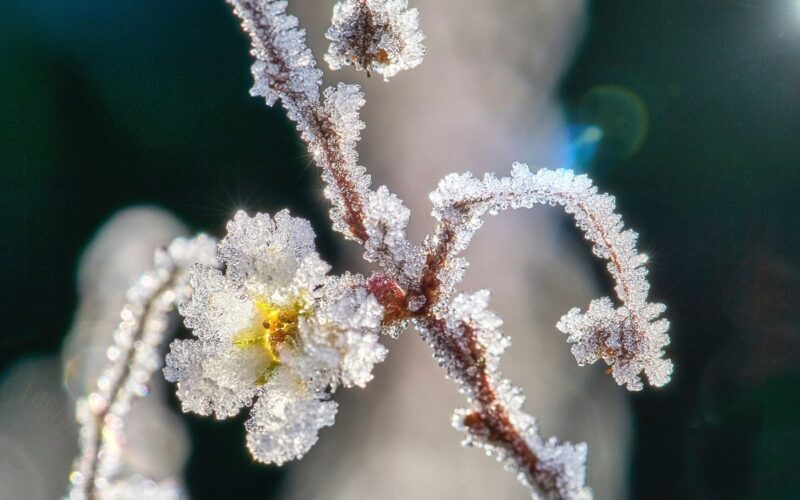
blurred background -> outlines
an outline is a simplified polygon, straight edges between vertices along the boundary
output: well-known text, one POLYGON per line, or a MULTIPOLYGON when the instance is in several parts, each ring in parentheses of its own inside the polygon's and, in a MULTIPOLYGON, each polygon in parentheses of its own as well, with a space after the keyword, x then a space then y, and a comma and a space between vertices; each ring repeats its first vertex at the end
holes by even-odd
MULTIPOLYGON (((675 377, 664 390, 615 395, 630 414, 629 430, 619 430, 623 487, 616 494, 640 499, 800 499, 800 262, 800 2, 794 0, 663 0, 571 1, 558 33, 546 39, 564 50, 530 45, 538 58, 529 68, 556 67, 553 79, 543 85, 535 73, 514 76, 515 89, 527 81, 544 88, 559 106, 558 119, 546 118, 554 141, 545 154, 539 146, 529 156, 588 172, 602 188, 615 194, 626 222, 640 232, 642 249, 650 255, 654 298, 669 305, 675 377)), ((330 232, 314 169, 283 112, 248 96, 250 61, 244 36, 222 0, 128 1, 6 0, 0 20, 0 236, 3 333, 0 337, 0 430, 0 449, 10 434, 46 430, 66 457, 75 450, 57 440, 72 433, 72 409, 57 389, 39 388, 37 376, 47 373, 60 380, 59 368, 36 364, 59 353, 79 307, 78 266, 82 254, 104 223, 121 208, 145 204, 165 208, 192 229, 222 235, 225 222, 236 209, 273 212, 284 207, 313 221, 322 255, 341 271, 354 249, 330 232)), ((192 498, 278 498, 287 483, 284 471, 253 463, 243 444, 243 417, 223 422, 185 416, 192 448, 184 473, 192 498)), ((429 34, 429 55, 420 68, 435 72, 439 37, 486 56, 469 31, 442 33, 445 9, 461 9, 460 19, 503 27, 503 9, 529 13, 532 30, 544 29, 534 14, 551 15, 558 1, 505 0, 495 14, 490 3, 456 2, 429 15, 420 1, 422 28, 429 34)), ((18 443, 0 454, 0 482, 16 477, 28 451, 18 443)), ((493 163, 440 165, 443 172, 483 168, 506 172, 510 164, 504 156, 493 163)), ((523 66, 515 57, 528 48, 487 52, 496 65, 523 66)), ((556 232, 580 250, 581 240, 566 220, 557 219, 556 232)), ((381 135, 363 140, 367 158, 380 158, 381 135)), ((374 167, 381 182, 392 182, 390 159, 374 167)), ((493 113, 472 117, 475 129, 495 127, 493 113)), ((455 444, 460 437, 442 420, 438 431, 455 444)), ((568 356, 568 348, 549 323, 543 327, 568 356)), ((592 262, 593 279, 607 288, 601 265, 592 262)), ((69 461, 36 477, 67 474, 69 461)), ((448 148, 446 131, 425 146, 448 148)), ((383 100, 370 101, 369 87, 367 113, 379 113, 383 100)), ((400 86, 415 79, 415 71, 397 77, 400 86)), ((0 498, 39 498, 11 495, 0 483, 0 498)), ((513 29, 524 31, 526 18, 518 18, 513 29)), ((423 196, 435 185, 414 186, 423 196)), ((390 96, 394 83, 375 92, 390 96)), ((175 221, 168 234, 183 231, 175 221)))

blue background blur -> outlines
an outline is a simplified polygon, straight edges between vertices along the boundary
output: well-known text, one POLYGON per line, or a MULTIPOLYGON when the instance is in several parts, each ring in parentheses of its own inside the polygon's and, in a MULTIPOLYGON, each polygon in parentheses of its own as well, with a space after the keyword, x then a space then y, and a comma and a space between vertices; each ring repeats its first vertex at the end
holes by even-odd
MULTIPOLYGON (((670 307, 676 377, 666 390, 633 395, 636 437, 632 479, 635 499, 800 498, 800 220, 800 2, 793 0, 664 1, 617 0, 593 2, 586 37, 560 90, 575 136, 574 166, 590 171, 602 187, 616 194, 628 224, 640 230, 645 249, 653 258, 653 287, 670 307)), ((123 1, 6 0, 0 22, 0 234, 3 334, 0 338, 0 370, 27 354, 57 351, 76 304, 74 276, 77 257, 100 224, 119 207, 148 201, 168 208, 196 228, 218 234, 235 207, 269 212, 285 206, 313 220, 326 258, 337 260, 337 240, 326 231, 325 207, 308 201, 319 198, 308 160, 280 108, 270 109, 246 94, 251 82, 246 42, 223 0, 123 1)), ((216 422, 187 416, 195 446, 187 477, 193 498, 267 497, 280 486, 280 472, 253 463, 241 443, 241 421, 216 422)))

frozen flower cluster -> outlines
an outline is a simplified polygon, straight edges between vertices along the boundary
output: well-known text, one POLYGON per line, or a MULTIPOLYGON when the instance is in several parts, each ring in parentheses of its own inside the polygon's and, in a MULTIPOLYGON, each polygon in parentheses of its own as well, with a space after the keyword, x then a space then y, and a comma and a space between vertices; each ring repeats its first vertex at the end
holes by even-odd
POLYGON ((386 81, 400 71, 413 68, 421 63, 425 52, 423 44, 424 36, 418 28, 418 9, 408 9, 407 0, 343 0, 335 4, 331 26, 325 36, 331 41, 325 60, 334 71, 350 64, 369 76, 372 71, 382 75, 386 81))
POLYGON ((316 442, 319 429, 333 424, 338 405, 330 397, 338 387, 364 386, 372 377, 373 366, 384 359, 387 350, 378 342, 383 310, 374 297, 368 294, 362 277, 349 275, 337 277, 327 275, 330 268, 315 252, 313 230, 308 222, 281 210, 273 218, 263 213, 251 218, 241 211, 228 224, 226 237, 219 243, 218 254, 225 267, 224 272, 212 267, 199 265, 192 269, 189 278, 193 291, 191 298, 179 309, 196 338, 174 341, 167 356, 166 379, 177 383, 177 394, 185 411, 227 418, 252 405, 251 417, 246 424, 248 446, 255 458, 263 462, 280 464, 300 457, 316 442))

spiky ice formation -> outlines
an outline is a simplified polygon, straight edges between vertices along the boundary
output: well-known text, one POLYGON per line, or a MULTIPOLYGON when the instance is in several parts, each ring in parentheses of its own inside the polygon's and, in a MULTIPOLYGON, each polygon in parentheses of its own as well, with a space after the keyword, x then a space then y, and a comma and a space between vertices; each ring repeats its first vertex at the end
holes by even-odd
POLYGON ((255 82, 250 94, 264 97, 270 106, 280 99, 289 117, 295 123, 316 163, 323 170, 322 177, 326 185, 325 194, 332 202, 331 218, 335 229, 349 238, 362 242, 367 238, 363 222, 363 212, 371 180, 363 168, 357 164, 358 156, 355 149, 363 125, 357 112, 365 102, 358 86, 341 84, 325 90, 323 103, 320 98, 321 73, 306 42, 304 29, 300 28, 297 18, 286 13, 287 2, 274 0, 228 0, 251 39, 252 53, 256 60, 252 67, 255 82))
POLYGON ((334 5, 332 24, 325 35, 331 42, 324 60, 335 70, 351 65, 369 76, 372 71, 382 75, 385 81, 403 70, 414 68, 421 63, 425 53, 425 48, 422 43, 425 37, 419 29, 417 9, 408 9, 408 0, 343 0, 334 5))
MULTIPOLYGON (((541 170, 533 175, 525 164, 514 164, 511 177, 499 178, 489 173, 481 181, 468 174, 452 174, 446 177, 431 196, 434 206, 434 215, 441 223, 437 235, 438 241, 447 238, 450 258, 465 248, 476 231, 482 224, 485 213, 495 214, 509 208, 527 208, 542 203, 561 206, 574 217, 577 225, 591 242, 594 255, 608 261, 607 268, 615 281, 615 291, 622 305, 616 309, 609 298, 593 301, 586 314, 574 308, 558 322, 558 328, 568 335, 568 341, 576 344, 571 349, 579 364, 593 363, 602 358, 610 367, 615 381, 631 390, 643 389, 640 374, 643 370, 652 386, 662 386, 669 381, 673 363, 663 358, 664 348, 669 342, 667 320, 658 318, 665 310, 664 305, 648 303, 649 284, 646 278, 646 256, 637 252, 636 245, 637 233, 624 227, 620 214, 615 213, 615 199, 611 196, 599 193, 588 177, 565 170, 541 170)), ((442 280, 446 282, 455 280, 444 272, 442 280)))
POLYGON ((272 0, 226 0, 234 9, 234 13, 240 18, 244 31, 250 35, 252 49, 251 53, 256 59, 252 66, 252 72, 255 82, 250 94, 264 97, 270 107, 280 98, 283 103, 289 117, 292 121, 300 123, 307 119, 305 109, 318 103, 322 73, 316 66, 316 62, 305 41, 305 30, 300 28, 297 18, 286 13, 287 2, 272 0))
POLYGON ((126 419, 135 399, 149 394, 148 384, 155 370, 162 364, 161 349, 171 324, 169 316, 190 291, 187 287, 188 268, 195 263, 211 266, 217 265, 214 239, 202 234, 192 239, 178 238, 165 249, 156 251, 154 269, 142 275, 127 292, 127 302, 120 313, 121 321, 113 335, 113 343, 107 352, 108 363, 97 381, 96 389, 76 403, 76 418, 80 426, 80 452, 70 476, 71 488, 68 496, 72 500, 95 498, 164 498, 179 499, 182 495, 179 483, 170 480, 159 483, 140 477, 129 478, 119 477, 121 462, 120 452, 127 438, 125 430, 126 419))
POLYGON ((330 214, 334 229, 357 241, 363 242, 367 240, 368 236, 364 227, 364 211, 368 196, 371 180, 364 167, 359 165, 356 146, 364 125, 359 116, 359 110, 365 103, 363 94, 357 85, 339 83, 335 88, 325 88, 323 104, 313 111, 313 125, 301 134, 307 142, 309 150, 317 163, 322 169, 322 178, 326 185, 324 194, 332 203, 330 214))
POLYGON ((424 262, 420 248, 407 240, 406 230, 410 217, 410 211, 399 198, 384 186, 380 186, 376 191, 370 193, 364 216, 368 239, 365 244, 364 259, 370 262, 376 262, 393 275, 400 277, 405 286, 418 282, 422 266, 424 262))
POLYGON ((457 295, 438 319, 416 321, 424 338, 433 347, 436 360, 459 385, 473 407, 456 411, 453 418, 453 426, 467 433, 464 445, 482 448, 516 474, 519 480, 531 489, 535 498, 591 499, 591 492, 585 485, 585 467, 587 448, 585 444, 560 443, 554 438, 545 441, 540 435, 534 418, 523 411, 524 396, 519 388, 513 386, 499 371, 499 357, 510 344, 510 340, 501 332, 502 320, 488 308, 489 290, 483 290, 477 293, 457 295))
POLYGON ((172 342, 164 373, 167 379, 178 383, 177 393, 185 411, 227 419, 255 401, 250 420, 246 423, 248 447, 257 460, 279 464, 301 457, 316 441, 319 428, 333 424, 337 405, 329 398, 338 386, 364 386, 372 377, 373 366, 384 359, 387 350, 378 342, 383 309, 365 288, 363 277, 347 275, 336 277, 327 276, 329 266, 318 257, 313 244, 314 234, 308 221, 292 217, 284 210, 271 217, 261 213, 252 218, 240 211, 228 225, 226 237, 219 243, 219 257, 226 266, 225 272, 206 266, 194 266, 189 277, 193 290, 192 298, 179 309, 197 338, 172 342))

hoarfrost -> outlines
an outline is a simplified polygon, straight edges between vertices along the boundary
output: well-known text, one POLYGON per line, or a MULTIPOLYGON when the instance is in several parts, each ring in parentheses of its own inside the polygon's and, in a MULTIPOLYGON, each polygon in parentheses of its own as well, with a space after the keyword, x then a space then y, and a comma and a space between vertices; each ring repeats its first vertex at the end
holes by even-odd
MULTIPOLYGON (((669 381, 672 370, 672 362, 664 359, 663 349, 669 342, 667 320, 657 319, 665 310, 664 305, 646 302, 650 286, 646 278, 646 256, 637 252, 636 245, 637 233, 624 227, 621 217, 615 211, 615 201, 612 196, 598 193, 597 189, 585 175, 575 175, 572 171, 542 169, 533 175, 525 164, 514 164, 511 177, 498 178, 488 173, 481 181, 470 174, 452 174, 444 178, 431 197, 434 205, 433 215, 441 222, 437 238, 449 238, 450 259, 466 247, 474 234, 482 226, 485 213, 494 214, 509 208, 529 208, 535 204, 559 205, 575 218, 576 224, 593 245, 592 250, 595 255, 608 261, 607 269, 615 281, 615 292, 622 305, 616 309, 609 298, 593 301, 585 314, 574 308, 559 321, 558 328, 568 335, 568 341, 575 344, 571 350, 579 364, 593 363, 601 358, 609 365, 615 381, 631 390, 641 390, 643 386, 639 375, 643 370, 652 386, 662 386, 669 381)), ((454 281, 443 265, 443 282, 454 281)))
POLYGON ((366 72, 369 77, 371 70, 383 75, 385 82, 402 70, 414 68, 421 63, 426 50, 422 43, 424 36, 418 28, 418 9, 408 9, 407 0, 343 0, 334 5, 332 24, 325 35, 331 42, 325 58, 333 71, 352 64, 357 70, 366 72))
POLYGON ((166 379, 178 383, 177 394, 185 411, 225 418, 237 414, 242 407, 254 405, 248 425, 247 444, 257 460, 279 464, 302 456, 316 440, 319 428, 333 423, 336 405, 328 400, 339 385, 363 387, 371 378, 374 365, 385 358, 386 350, 378 341, 384 309, 366 290, 363 277, 348 274, 341 277, 326 276, 330 267, 318 257, 313 245, 314 233, 307 221, 289 216, 288 211, 280 211, 274 218, 262 213, 252 218, 240 211, 228 225, 228 235, 219 243, 219 258, 227 266, 224 272, 201 264, 193 267, 189 278, 194 294, 179 310, 197 338, 174 341, 167 356, 166 379))
POLYGON ((559 443, 555 438, 544 440, 539 433, 535 419, 522 410, 525 398, 521 390, 503 377, 499 370, 499 357, 511 343, 501 330, 503 320, 488 308, 490 294, 487 289, 470 294, 460 294, 454 297, 442 320, 429 324, 419 323, 425 338, 432 345, 436 359, 447 371, 449 377, 457 381, 472 407, 455 411, 452 422, 455 428, 466 433, 464 446, 482 448, 516 475, 519 480, 531 489, 534 498, 554 498, 591 499, 591 490, 585 486, 585 465, 588 447, 584 444, 559 443))

